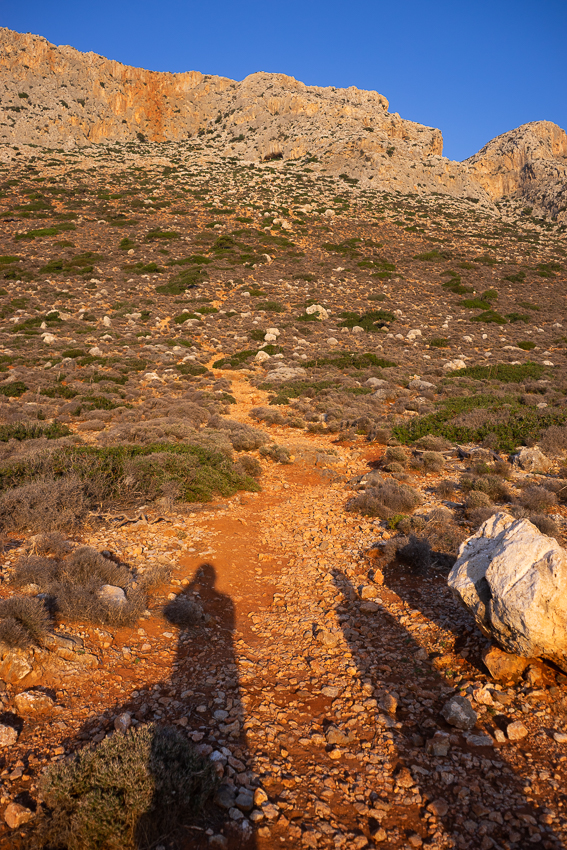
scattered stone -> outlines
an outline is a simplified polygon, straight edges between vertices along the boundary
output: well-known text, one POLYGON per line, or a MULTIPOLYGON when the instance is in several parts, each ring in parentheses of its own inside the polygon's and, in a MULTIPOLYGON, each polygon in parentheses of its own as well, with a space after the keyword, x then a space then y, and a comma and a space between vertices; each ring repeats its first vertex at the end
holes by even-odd
POLYGON ((529 732, 525 725, 520 721, 514 721, 508 725, 506 731, 508 739, 512 741, 517 741, 522 739, 528 736, 529 732))
POLYGON ((532 473, 545 473, 549 471, 553 464, 543 453, 538 447, 522 447, 516 458, 519 465, 524 471, 532 473))
POLYGON ((230 809, 234 807, 236 795, 236 789, 232 786, 221 784, 216 791, 214 799, 215 804, 228 811, 230 809))
POLYGON ((398 704, 398 700, 397 695, 388 692, 382 696, 379 702, 380 707, 385 711, 392 715, 394 715, 396 712, 398 704))
POLYGON ((455 359, 444 364, 443 369, 445 372, 455 371, 466 368, 466 363, 461 359, 455 359))
POLYGON ((448 724, 462 730, 468 730, 473 728, 477 721, 478 717, 467 698, 460 696, 454 696, 445 704, 441 710, 441 714, 448 724))
POLYGON ((34 817, 34 813, 29 809, 15 802, 12 802, 8 804, 4 813, 4 818, 7 825, 10 829, 15 829, 30 821, 34 817))
POLYGON ((254 806, 260 806, 267 802, 268 802, 268 796, 262 787, 257 787, 254 792, 254 806))
POLYGON ((254 797, 253 793, 249 789, 241 788, 236 798, 235 802, 235 806, 239 809, 244 812, 249 812, 252 810, 254 803, 254 797))
POLYGON ((122 588, 110 585, 103 585, 98 593, 99 599, 107 604, 120 606, 126 603, 127 599, 124 591, 122 588))
POLYGON ((561 732, 555 732, 553 735, 553 739, 558 743, 563 744, 567 743, 567 733, 561 732))
POLYGON ((114 727, 116 731, 125 734, 131 726, 132 718, 129 712, 125 712, 117 716, 114 720, 114 727))
POLYGON ((0 747, 4 747, 13 745, 17 741, 18 737, 18 733, 16 729, 10 726, 0 724, 0 747))
POLYGON ((435 733, 432 739, 427 742, 427 751, 437 757, 446 757, 450 749, 450 734, 439 730, 435 732, 435 733))
POLYGON ((54 703, 53 699, 46 694, 40 691, 27 691, 15 695, 13 699, 15 707, 19 714, 23 715, 40 714, 52 710, 54 703))
POLYGON ((518 682, 529 664, 529 661, 516 655, 502 651, 497 646, 491 646, 483 652, 482 657, 484 663, 488 669, 492 678, 498 681, 510 681, 514 683, 518 682))
POLYGON ((443 817, 447 814, 449 810, 449 806, 447 802, 442 798, 438 798, 430 802, 427 806, 427 810, 436 817, 443 817))
POLYGON ((490 735, 483 733, 478 734, 465 734, 464 738, 469 746, 482 747, 491 747, 495 744, 493 739, 490 735))

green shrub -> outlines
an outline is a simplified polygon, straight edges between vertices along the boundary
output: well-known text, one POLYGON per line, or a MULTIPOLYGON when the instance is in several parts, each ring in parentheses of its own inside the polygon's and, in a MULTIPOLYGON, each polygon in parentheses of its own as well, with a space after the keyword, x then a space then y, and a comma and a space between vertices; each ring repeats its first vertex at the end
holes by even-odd
POLYGON ((432 338, 428 343, 430 347, 439 348, 444 348, 449 347, 449 340, 446 338, 432 338))
POLYGON ((105 738, 99 745, 85 748, 72 758, 52 766, 43 776, 40 784, 41 794, 48 808, 40 817, 33 828, 42 846, 64 847, 68 850, 150 850, 164 834, 169 834, 189 817, 200 810, 217 785, 213 765, 199 754, 181 733, 171 728, 149 725, 105 738))
POLYGON ((12 424, 6 424, 0 425, 0 442, 7 442, 13 439, 21 441, 44 438, 45 439, 56 439, 70 435, 73 432, 65 425, 56 421, 44 426, 34 423, 25 423, 21 422, 12 424))
POLYGON ((506 383, 518 383, 530 378, 535 380, 540 379, 546 368, 539 364, 529 361, 524 364, 497 364, 490 366, 473 366, 458 370, 453 372, 451 377, 459 377, 464 376, 472 378, 476 380, 496 380, 506 383))
POLYGON ((286 311, 286 309, 283 305, 278 302, 272 301, 268 301, 264 302, 261 302, 256 305, 256 310, 261 311, 274 312, 281 313, 286 311))
POLYGON ((529 351, 533 350, 536 346, 536 345, 537 344, 532 341, 521 341, 517 343, 518 347, 524 350, 529 351))
POLYGON ((486 311, 472 318, 472 321, 482 322, 489 323, 496 323, 501 325, 507 323, 507 321, 504 317, 492 310, 486 310, 486 311))
POLYGON ((180 233, 175 231, 163 231, 159 229, 155 229, 148 232, 145 237, 145 241, 162 240, 169 240, 176 239, 180 237, 180 233))
POLYGON ((436 412, 422 417, 417 417, 393 427, 392 434, 400 442, 404 444, 412 443, 427 435, 443 437, 453 443, 483 442, 489 438, 493 448, 512 453, 517 447, 539 438, 543 431, 553 425, 563 425, 567 420, 567 412, 549 412, 545 410, 539 410, 521 405, 511 396, 504 399, 479 393, 475 395, 445 400, 436 412), (478 409, 487 410, 486 420, 478 425, 457 424, 456 420, 460 415, 478 409), (503 404, 507 405, 507 416, 501 417, 503 404))
POLYGON ((0 386, 0 394, 6 397, 19 397, 27 391, 28 387, 21 381, 14 381, 14 382, 0 386))
POLYGON ((342 320, 339 324, 339 327, 345 327, 352 328, 356 326, 363 327, 365 331, 373 333, 378 332, 381 328, 395 320, 395 315, 390 312, 382 310, 376 310, 360 315, 356 313, 347 311, 338 314, 342 320))

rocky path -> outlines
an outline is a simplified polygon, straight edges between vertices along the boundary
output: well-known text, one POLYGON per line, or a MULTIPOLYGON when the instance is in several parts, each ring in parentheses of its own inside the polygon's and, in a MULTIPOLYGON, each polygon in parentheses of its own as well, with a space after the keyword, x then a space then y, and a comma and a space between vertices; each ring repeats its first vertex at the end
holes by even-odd
MULTIPOLYGON (((58 690, 51 746, 37 766, 107 734, 125 713, 134 724, 153 720, 178 724, 216 764, 222 780, 213 813, 191 830, 187 848, 341 848, 390 847, 475 848, 564 847, 561 782, 564 758, 545 732, 550 720, 550 701, 560 701, 561 691, 506 689, 486 678, 479 657, 485 642, 448 593, 443 575, 416 576, 401 566, 388 570, 379 548, 367 551, 390 535, 382 522, 345 513, 349 478, 365 473, 383 452, 380 446, 337 444, 330 436, 271 426, 269 438, 290 449, 292 464, 263 461, 262 492, 235 496, 189 514, 150 524, 144 519, 113 532, 103 528, 87 541, 133 563, 163 562, 173 567, 169 598, 179 594, 201 601, 206 617, 202 624, 181 631, 159 616, 166 597, 158 599, 145 621, 113 634, 103 628, 80 632, 89 654, 98 658, 98 669, 58 690), (447 724, 439 712, 454 695, 468 696, 479 718, 475 729, 463 731, 447 724), (526 737, 518 742, 495 743, 495 725, 505 713, 507 720, 520 720, 526 737)), ((250 385, 244 374, 232 373, 233 419, 250 423, 250 409, 266 402, 266 394, 250 385)), ((22 752, 45 740, 45 727, 30 719, 20 737, 22 752)), ((31 764, 24 761, 18 777, 2 774, 3 782, 15 782, 31 764)))
MULTIPOLYGON (((232 846, 242 837, 263 850, 277 846, 362 848, 377 845, 389 847, 515 847, 542 842, 545 847, 564 846, 552 827, 558 810, 535 805, 517 763, 481 729, 492 716, 481 696, 473 703, 480 717, 478 728, 464 734, 444 723, 439 710, 455 694, 487 693, 477 663, 456 650, 456 642, 472 628, 465 614, 455 609, 441 577, 419 578, 404 574, 383 585, 381 572, 365 554, 371 545, 387 535, 379 521, 356 518, 344 511, 347 478, 365 472, 381 452, 334 444, 328 436, 298 434, 273 426, 269 435, 292 450, 292 465, 271 464, 264 474, 262 494, 237 498, 211 519, 197 518, 187 532, 190 540, 197 526, 211 546, 181 560, 192 574, 206 555, 216 572, 215 593, 221 593, 234 619, 234 632, 224 634, 220 664, 208 656, 210 697, 184 722, 195 729, 195 718, 212 719, 202 746, 217 762, 225 780, 217 801, 228 810, 236 830, 223 830, 232 846)), ((250 408, 266 401, 261 392, 233 375, 234 418, 247 422, 250 408)), ((219 846, 226 846, 220 833, 210 839, 219 846)))

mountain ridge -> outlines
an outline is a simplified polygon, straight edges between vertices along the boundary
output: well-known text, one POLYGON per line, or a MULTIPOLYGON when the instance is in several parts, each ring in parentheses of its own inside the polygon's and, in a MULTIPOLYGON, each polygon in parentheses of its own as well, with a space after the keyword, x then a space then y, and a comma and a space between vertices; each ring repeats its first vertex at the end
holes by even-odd
POLYGON ((176 73, 151 71, 122 64, 91 52, 83 53, 70 46, 55 46, 41 36, 0 28, 0 67, 3 79, 0 130, 0 144, 71 148, 103 143, 160 142, 183 141, 196 135, 211 137, 206 140, 222 154, 252 162, 309 158, 323 174, 343 174, 363 187, 389 191, 424 193, 441 192, 491 205, 506 197, 529 203, 538 215, 560 221, 567 220, 567 134, 551 121, 530 122, 490 140, 479 152, 461 163, 443 157, 442 131, 390 114, 388 100, 378 92, 347 88, 309 86, 285 74, 257 72, 239 82, 194 71, 176 73))

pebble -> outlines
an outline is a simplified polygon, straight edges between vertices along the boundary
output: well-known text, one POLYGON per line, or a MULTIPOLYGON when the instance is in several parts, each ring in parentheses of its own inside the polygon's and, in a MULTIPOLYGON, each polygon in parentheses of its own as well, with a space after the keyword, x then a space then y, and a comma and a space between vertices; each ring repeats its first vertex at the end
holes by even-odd
POLYGON ((442 707, 441 714, 448 724, 462 730, 468 730, 473 728, 477 721, 478 716, 472 707, 469 700, 465 697, 459 696, 454 696, 442 707))
POLYGON ((524 738, 528 736, 529 732, 525 725, 520 721, 514 721, 507 726, 506 732, 509 740, 514 741, 522 740, 524 738))

